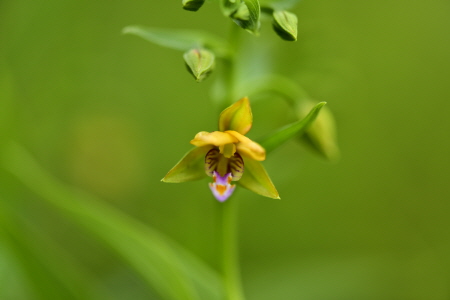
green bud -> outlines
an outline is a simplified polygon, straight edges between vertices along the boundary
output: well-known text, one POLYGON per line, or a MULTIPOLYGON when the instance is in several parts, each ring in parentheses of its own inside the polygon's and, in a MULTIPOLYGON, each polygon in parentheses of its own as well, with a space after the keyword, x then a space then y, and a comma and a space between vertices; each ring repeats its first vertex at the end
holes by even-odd
POLYGON ((205 0, 182 0, 183 9, 190 11, 195 11, 199 10, 202 5, 204 4, 205 0))
POLYGON ((215 63, 215 56, 210 50, 194 48, 184 53, 183 55, 188 71, 193 75, 197 82, 203 81, 212 71, 214 67, 215 63))
MULTIPOLYGON (((302 138, 317 151, 331 161, 336 161, 339 157, 339 150, 337 142, 336 126, 334 118, 328 107, 323 107, 316 119, 306 131, 302 138)), ((315 103, 308 101, 301 103, 298 107, 297 112, 300 119, 306 116, 315 103)))
POLYGON ((250 18, 250 13, 248 7, 245 3, 241 3, 238 7, 237 10, 230 16, 234 19, 242 21, 248 21, 250 18))
POLYGON ((237 24, 242 28, 253 34, 257 35, 259 34, 260 20, 260 8, 258 0, 248 0, 245 2, 241 2, 237 8, 230 16, 236 24, 237 24))
POLYGON ((276 33, 283 39, 289 41, 297 41, 297 28, 298 20, 296 15, 290 12, 286 11, 274 11, 273 16, 273 27, 276 33))

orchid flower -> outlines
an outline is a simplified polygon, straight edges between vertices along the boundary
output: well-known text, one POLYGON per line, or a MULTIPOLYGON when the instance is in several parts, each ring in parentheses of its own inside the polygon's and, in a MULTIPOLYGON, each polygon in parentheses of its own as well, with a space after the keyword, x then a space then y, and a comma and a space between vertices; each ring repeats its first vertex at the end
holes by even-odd
POLYGON ((249 98, 245 97, 223 110, 219 118, 219 131, 207 132, 203 131, 198 133, 190 143, 196 147, 187 153, 168 173, 161 181, 175 183, 197 180, 209 175, 214 181, 208 184, 213 194, 218 201, 223 202, 231 196, 236 186, 231 182, 236 182, 243 187, 263 196, 279 199, 279 195, 263 166, 260 162, 265 160, 266 156, 265 148, 245 136, 252 127, 252 114, 249 98))

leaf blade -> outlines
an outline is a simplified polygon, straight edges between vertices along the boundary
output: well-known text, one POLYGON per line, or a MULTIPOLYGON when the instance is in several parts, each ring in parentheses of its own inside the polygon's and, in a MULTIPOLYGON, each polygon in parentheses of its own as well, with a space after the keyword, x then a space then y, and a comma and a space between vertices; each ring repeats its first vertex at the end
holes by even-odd
POLYGON ((321 102, 314 106, 311 110, 307 116, 303 119, 287 125, 281 128, 275 132, 264 138, 259 142, 266 150, 267 154, 268 153, 279 147, 279 146, 295 136, 302 134, 312 123, 315 120, 321 109, 327 102, 321 102))
POLYGON ((191 48, 202 47, 212 50, 217 57, 227 57, 229 54, 229 48, 226 41, 210 33, 199 30, 177 29, 169 29, 145 27, 136 25, 126 26, 122 31, 123 34, 131 34, 142 38, 155 44, 175 50, 186 51, 190 50, 191 48))

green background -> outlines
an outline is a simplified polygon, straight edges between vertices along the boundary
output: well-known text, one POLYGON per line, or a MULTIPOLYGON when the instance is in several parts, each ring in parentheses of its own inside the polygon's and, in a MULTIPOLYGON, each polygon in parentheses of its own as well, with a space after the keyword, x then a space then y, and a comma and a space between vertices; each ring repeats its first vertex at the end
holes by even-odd
MULTIPOLYGON (((250 49, 242 60, 252 61, 261 56, 263 62, 249 64, 248 74, 270 67, 276 72, 291 77, 318 101, 325 101, 337 120, 341 158, 338 163, 328 163, 296 141, 290 142, 269 156, 264 164, 281 195, 281 200, 271 200, 240 189, 230 201, 239 201, 240 251, 244 286, 248 299, 346 299, 439 300, 450 299, 450 140, 449 104, 450 54, 450 2, 445 0, 409 1, 303 0, 293 10, 299 17, 299 37, 296 43, 284 42, 274 34, 268 21, 263 21, 261 36, 257 38, 243 31, 242 35, 250 49)), ((186 71, 180 52, 160 47, 133 36, 121 35, 121 28, 133 24, 157 27, 205 29, 225 37, 232 22, 222 17, 217 4, 208 2, 198 13, 182 11, 179 1, 143 1, 69 0, 23 1, 0 0, 0 146, 2 150, 0 181, 0 299, 160 299, 144 279, 97 236, 91 234, 35 190, 53 194, 51 188, 41 184, 42 177, 20 159, 14 166, 12 157, 25 148, 40 166, 59 181, 99 198, 101 202, 166 234, 217 269, 217 212, 219 206, 211 196, 206 181, 180 184, 164 184, 159 181, 190 147, 189 142, 198 131, 216 131, 218 112, 211 101, 210 92, 217 73, 198 85, 186 71), (80 291, 65 288, 64 281, 105 296, 74 296, 80 291), (13 172, 20 165, 22 174, 31 174, 27 183, 13 172), (85 280, 73 281, 72 274, 90 274, 78 277, 85 280)), ((280 98, 272 97, 253 104, 254 126, 249 136, 255 138, 286 123, 292 114, 280 98)), ((146 260, 136 254, 137 265, 146 260)))

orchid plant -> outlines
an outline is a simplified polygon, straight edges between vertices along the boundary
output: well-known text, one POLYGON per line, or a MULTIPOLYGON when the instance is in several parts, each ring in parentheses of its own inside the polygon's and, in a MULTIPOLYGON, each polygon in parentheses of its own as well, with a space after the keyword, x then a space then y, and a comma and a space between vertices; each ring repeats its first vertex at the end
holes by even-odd
POLYGON ((164 182, 182 182, 200 178, 207 175, 213 178, 213 183, 209 184, 212 192, 218 201, 222 202, 228 199, 236 187, 230 183, 237 180, 244 187, 258 194, 272 198, 279 199, 278 192, 260 162, 266 159, 265 148, 245 136, 252 126, 252 116, 249 99, 245 97, 224 110, 219 117, 219 131, 209 132, 200 131, 190 143, 197 147, 190 151, 163 179, 164 182))
MULTIPOLYGON (((297 0, 216 0, 220 5, 223 15, 232 20, 229 39, 224 39, 201 31, 152 28, 137 26, 129 26, 123 29, 124 33, 136 35, 159 45, 184 51, 183 57, 188 70, 197 82, 202 82, 215 70, 218 62, 222 67, 213 100, 221 108, 226 107, 219 116, 218 130, 210 132, 203 131, 196 134, 190 142, 194 147, 167 174, 161 181, 171 183, 179 183, 212 177, 209 187, 214 196, 222 205, 222 270, 225 299, 230 300, 241 300, 245 298, 241 287, 236 244, 236 203, 236 199, 230 199, 236 187, 235 183, 257 194, 270 198, 279 199, 279 194, 261 162, 266 159, 267 154, 292 138, 302 139, 328 159, 335 159, 338 155, 334 122, 331 112, 324 107, 325 101, 315 104, 298 83, 282 75, 268 74, 243 79, 239 77, 237 65, 244 46, 241 28, 251 34, 245 34, 245 38, 258 37, 263 15, 271 19, 274 32, 285 41, 296 41, 298 37, 297 24, 297 16, 286 9, 296 4, 297 0), (252 127, 251 99, 258 96, 276 94, 285 99, 297 116, 298 120, 274 131, 256 142, 245 136, 252 127)), ((205 4, 205 0, 182 0, 182 7, 189 11, 197 11, 205 4)))

